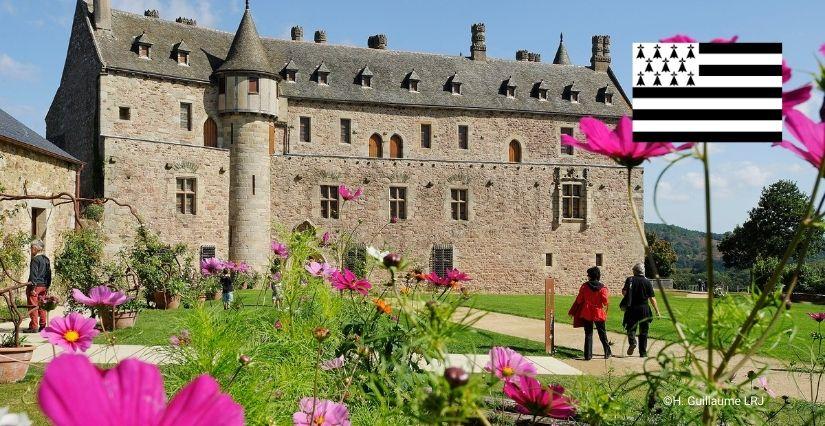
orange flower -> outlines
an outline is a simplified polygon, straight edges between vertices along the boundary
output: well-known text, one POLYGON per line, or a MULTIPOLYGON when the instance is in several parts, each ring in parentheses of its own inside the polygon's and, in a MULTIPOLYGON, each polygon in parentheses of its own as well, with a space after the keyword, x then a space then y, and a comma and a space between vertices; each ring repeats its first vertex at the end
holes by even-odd
POLYGON ((387 303, 383 300, 379 298, 374 298, 373 301, 378 311, 387 314, 391 314, 392 310, 392 307, 387 303))

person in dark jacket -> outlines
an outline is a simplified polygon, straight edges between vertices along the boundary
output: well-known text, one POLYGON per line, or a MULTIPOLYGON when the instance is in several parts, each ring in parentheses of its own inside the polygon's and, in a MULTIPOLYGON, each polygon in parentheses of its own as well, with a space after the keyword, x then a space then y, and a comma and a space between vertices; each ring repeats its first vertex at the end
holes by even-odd
POLYGON ((222 290, 222 298, 224 309, 229 309, 234 298, 233 295, 234 288, 233 287, 233 279, 229 270, 225 268, 222 272, 220 279, 222 290))
POLYGON ((647 339, 650 321, 652 321, 652 315, 648 300, 652 304, 657 316, 661 316, 656 300, 652 284, 644 275, 645 271, 643 264, 637 263, 632 268, 633 276, 627 278, 621 293, 628 299, 623 321, 623 325, 627 333, 629 344, 626 355, 632 355, 637 345, 637 332, 638 334, 639 357, 647 357, 647 339))
POLYGON ((605 322, 607 317, 608 299, 608 289, 600 281, 600 269, 594 266, 587 270, 588 281, 582 284, 574 304, 574 316, 580 319, 585 331, 584 354, 584 360, 592 360, 593 333, 594 325, 604 350, 604 358, 609 359, 612 355, 605 328, 605 322))
POLYGON ((38 239, 31 242, 30 248, 31 258, 29 269, 29 276, 26 289, 27 304, 31 307, 29 311, 30 323, 28 329, 23 330, 24 332, 35 333, 43 330, 47 324, 47 312, 40 308, 40 298, 45 296, 52 281, 52 277, 50 261, 44 252, 45 248, 43 241, 38 239))

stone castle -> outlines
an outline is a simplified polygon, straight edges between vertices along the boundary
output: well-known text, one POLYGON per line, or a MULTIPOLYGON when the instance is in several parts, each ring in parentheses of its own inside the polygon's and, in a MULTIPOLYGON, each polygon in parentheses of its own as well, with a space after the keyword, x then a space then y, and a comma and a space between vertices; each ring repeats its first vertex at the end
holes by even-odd
MULTIPOLYGON (((560 134, 579 135, 578 118, 591 115, 611 123, 630 111, 628 99, 610 68, 610 37, 594 35, 589 66, 573 65, 562 40, 552 63, 542 63, 539 54, 520 50, 513 61, 487 57, 485 24, 472 24, 470 57, 394 51, 384 33, 370 37, 366 48, 330 44, 324 31, 316 31, 312 41, 304 41, 302 27, 293 27, 290 40, 260 37, 248 5, 235 34, 200 27, 191 19, 164 20, 154 9, 141 16, 111 9, 110 0, 78 1, 61 83, 47 116, 47 139, 86 163, 80 182, 81 195, 111 197, 138 207, 147 224, 169 242, 184 242, 203 257, 216 255, 264 269, 268 261, 270 239, 278 237, 271 224, 287 229, 308 224, 323 230, 341 231, 360 221, 358 243, 395 248, 426 269, 460 268, 473 275, 472 291, 542 293, 546 276, 556 277, 559 293, 576 292, 589 266, 602 266, 604 282, 615 290, 643 254, 626 199, 626 170, 607 159, 560 145, 560 134), (336 191, 338 184, 365 188, 366 201, 345 204, 336 191)), ((116 206, 107 205, 103 223, 111 253, 130 242, 136 222, 116 206)), ((634 197, 642 208, 642 176, 633 175, 634 197)), ((349 260, 365 256, 356 243, 349 260)))

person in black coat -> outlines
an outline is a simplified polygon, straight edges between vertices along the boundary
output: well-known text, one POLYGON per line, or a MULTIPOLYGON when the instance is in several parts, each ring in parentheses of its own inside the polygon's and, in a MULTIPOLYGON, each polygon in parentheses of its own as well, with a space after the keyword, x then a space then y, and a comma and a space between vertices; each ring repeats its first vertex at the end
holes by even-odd
POLYGON ((52 281, 52 275, 50 261, 44 252, 45 246, 42 240, 38 239, 31 242, 30 248, 31 258, 29 269, 29 276, 26 289, 27 304, 31 307, 29 311, 30 323, 28 328, 23 330, 23 332, 34 333, 41 331, 46 327, 47 317, 46 311, 40 308, 40 299, 45 296, 52 281))
POLYGON ((637 345, 637 334, 638 338, 639 356, 647 357, 647 339, 650 321, 652 320, 652 313, 648 301, 652 304, 657 316, 661 316, 656 300, 652 284, 644 275, 644 264, 638 263, 632 267, 633 276, 627 278, 622 291, 623 296, 627 299, 627 307, 624 314, 623 326, 627 332, 629 344, 626 355, 632 355, 637 345))

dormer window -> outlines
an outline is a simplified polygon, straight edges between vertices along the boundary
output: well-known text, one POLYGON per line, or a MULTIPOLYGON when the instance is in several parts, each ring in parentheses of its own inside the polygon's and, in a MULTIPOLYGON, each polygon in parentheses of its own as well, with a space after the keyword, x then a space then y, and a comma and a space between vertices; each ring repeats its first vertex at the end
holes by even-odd
POLYGON ((612 105, 613 103, 613 94, 611 93, 606 93, 604 97, 604 103, 607 105, 612 105))
POLYGON ((571 91, 570 94, 570 101, 573 103, 579 103, 579 92, 577 91, 571 91))
POLYGON ((369 68, 366 65, 359 74, 359 81, 361 86, 365 88, 371 88, 371 85, 373 74, 369 68))
POLYGON ((248 93, 251 94, 259 94, 259 78, 257 77, 250 77, 248 80, 248 93))
POLYGON ((407 89, 411 92, 419 92, 419 86, 420 78, 414 69, 406 76, 405 82, 407 89))
POLYGON ((147 59, 151 59, 151 46, 153 45, 145 31, 134 39, 134 44, 137 52, 140 58, 147 59))
POLYGON ((316 82, 320 85, 328 85, 328 78, 330 71, 327 66, 323 63, 315 70, 315 78, 316 82))
POLYGON ((539 89, 537 95, 539 100, 542 101, 547 101, 547 97, 548 91, 547 89, 539 89))
POLYGON ((540 101, 548 101, 548 93, 549 89, 548 85, 543 81, 545 80, 541 80, 535 84, 534 91, 534 96, 540 101))
POLYGON ((515 98, 515 92, 516 88, 514 87, 507 87, 506 94, 507 97, 510 98, 515 98))
POLYGON ((190 50, 183 40, 175 45, 174 52, 176 53, 177 61, 179 65, 188 66, 189 64, 189 56, 190 50))
POLYGON ((597 94, 597 101, 602 102, 606 105, 613 105, 613 92, 609 85, 600 88, 597 94))
POLYGON ((447 88, 451 94, 456 95, 461 95, 461 86, 462 84, 456 72, 454 74, 449 80, 447 84, 447 88))
POLYGON ((579 96, 580 92, 578 88, 574 84, 570 84, 565 86, 565 90, 563 94, 563 97, 568 100, 572 103, 579 103, 579 96))
POLYGON ((516 95, 516 91, 517 85, 511 76, 507 79, 503 81, 502 86, 503 92, 507 98, 514 99, 516 95))
POLYGON ((295 83, 297 79, 297 73, 298 69, 294 62, 291 59, 287 64, 282 71, 282 73, 284 80, 291 83, 295 83))

